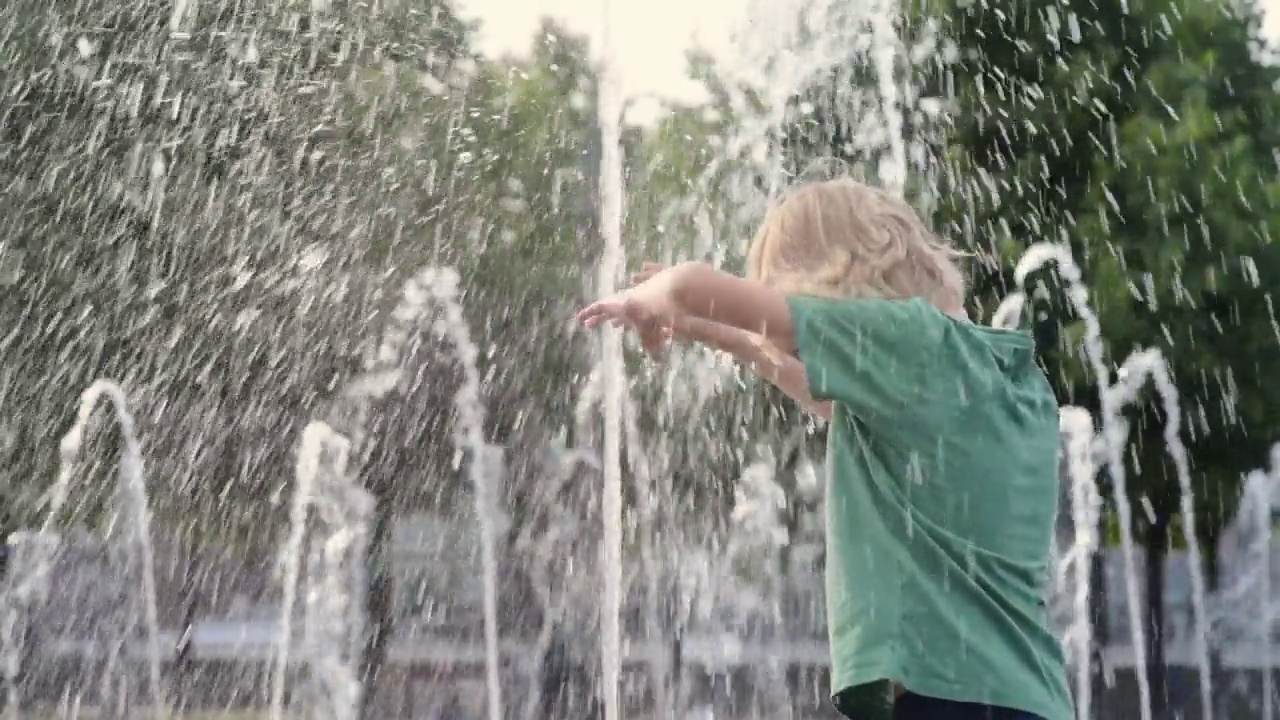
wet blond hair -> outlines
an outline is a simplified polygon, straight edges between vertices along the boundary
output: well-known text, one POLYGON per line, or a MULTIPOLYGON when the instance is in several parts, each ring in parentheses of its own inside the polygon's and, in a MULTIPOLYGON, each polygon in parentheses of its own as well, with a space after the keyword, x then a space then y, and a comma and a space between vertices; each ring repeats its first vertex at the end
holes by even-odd
POLYGON ((792 191, 772 207, 751 246, 748 257, 748 277, 786 292, 839 299, 862 297, 889 299, 923 298, 945 313, 964 309, 965 281, 956 260, 962 256, 930 231, 908 204, 894 195, 848 178, 811 183, 792 191))

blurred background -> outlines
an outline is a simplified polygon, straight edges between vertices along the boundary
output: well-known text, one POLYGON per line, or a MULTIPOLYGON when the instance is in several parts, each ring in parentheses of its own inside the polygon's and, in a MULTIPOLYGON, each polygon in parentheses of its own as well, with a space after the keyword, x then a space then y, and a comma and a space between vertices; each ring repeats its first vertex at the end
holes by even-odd
POLYGON ((619 240, 625 266, 701 258, 736 271, 769 197, 803 181, 848 174, 905 195, 939 233, 970 253, 971 315, 986 322, 1009 293, 1025 293, 1042 364, 1063 406, 1079 407, 1096 427, 1082 456, 1064 455, 1060 565, 1048 580, 1084 718, 1272 718, 1277 657, 1272 539, 1280 464, 1280 325, 1272 296, 1280 285, 1280 74, 1275 55, 1280 9, 1247 0, 701 0, 545 0, 5 0, 0 16, 0 530, 10 542, 0 625, 5 712, 26 717, 140 717, 158 698, 181 717, 268 718, 289 576, 304 608, 325 594, 321 538, 359 538, 335 551, 358 622, 335 657, 357 699, 330 703, 312 685, 327 672, 301 644, 285 698, 309 717, 495 719, 487 673, 496 672, 505 718, 604 717, 601 663, 619 662, 622 712, 633 718, 828 718, 821 517, 823 431, 767 387, 698 349, 653 367, 628 347, 622 368, 603 362, 600 339, 571 326, 573 312, 610 283, 603 251, 619 240), (615 462, 622 472, 622 654, 602 658, 603 474, 615 462), (65 444, 82 392, 100 378, 120 384, 132 424, 87 407, 76 444, 65 444), (1156 379, 1113 406, 1121 366, 1139 350, 1158 350, 1156 379), (1081 278, 1052 265, 1014 272, 1027 249, 1045 241, 1069 248, 1081 278), (483 439, 502 459, 477 475, 477 449, 456 437, 478 406, 483 439), (307 450, 302 430, 323 420, 351 444, 307 450), (301 480, 340 491, 307 516, 301 480), (497 651, 485 644, 485 597, 497 604, 497 651), (618 392, 622 423, 611 428, 601 407, 618 392), (608 433, 622 434, 617 456, 604 453, 608 433), (459 353, 456 330, 475 346, 459 353))

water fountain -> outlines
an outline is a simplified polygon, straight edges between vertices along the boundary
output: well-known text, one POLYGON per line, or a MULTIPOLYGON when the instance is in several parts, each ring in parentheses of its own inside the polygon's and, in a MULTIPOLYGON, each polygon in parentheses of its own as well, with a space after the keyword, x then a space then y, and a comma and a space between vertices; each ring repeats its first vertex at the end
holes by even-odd
POLYGON ((471 339, 459 299, 459 276, 452 269, 428 267, 408 280, 381 342, 367 362, 365 372, 345 388, 334 411, 333 422, 349 429, 350 440, 325 423, 312 423, 302 434, 289 536, 282 551, 285 591, 281 633, 272 697, 272 718, 283 718, 290 653, 293 609, 303 568, 299 558, 308 557, 306 581, 320 584, 309 587, 304 636, 309 638, 307 663, 324 678, 320 695, 335 720, 356 718, 361 690, 357 667, 364 627, 362 602, 350 596, 350 587, 364 587, 363 563, 374 500, 354 482, 352 457, 366 449, 365 426, 374 401, 394 391, 404 374, 401 365, 408 356, 410 342, 429 312, 434 335, 449 342, 464 376, 455 398, 458 414, 454 440, 460 459, 465 456, 480 530, 488 717, 492 720, 502 720, 501 663, 498 629, 496 541, 503 528, 498 492, 503 472, 503 451, 484 442, 484 406, 481 399, 477 349, 471 339), (306 550, 307 511, 314 507, 328 533, 306 550), (323 629, 343 622, 349 617, 353 627, 337 636, 323 629))
POLYGON ((896 23, 900 10, 897 0, 880 0, 870 13, 871 27, 871 46, 870 53, 877 77, 880 104, 888 141, 888 151, 880 162, 879 173, 885 188, 899 196, 905 194, 908 172, 908 163, 903 113, 901 105, 897 67, 901 43, 896 23))
POLYGON ((301 588, 304 604, 301 654, 308 668, 307 689, 299 695, 308 706, 309 716, 322 720, 356 720, 361 707, 362 689, 359 663, 364 642, 365 620, 363 589, 367 584, 364 573, 369 527, 375 505, 373 498, 355 482, 347 469, 351 443, 323 422, 313 422, 304 429, 298 453, 295 486, 290 515, 290 531, 282 552, 283 597, 280 641, 273 680, 271 710, 272 720, 285 718, 285 692, 289 678, 295 606, 301 588))
POLYGON ((1060 548, 1057 591, 1070 599, 1063 630, 1068 663, 1075 671, 1075 699, 1078 717, 1084 720, 1092 717, 1092 654, 1094 650, 1093 624, 1090 617, 1090 603, 1092 588, 1092 562, 1099 549, 1098 527, 1101 511, 1101 501, 1096 482, 1095 442, 1096 438, 1093 420, 1087 411, 1076 407, 1065 407, 1060 410, 1060 424, 1064 439, 1065 466, 1070 483, 1069 514, 1071 525, 1071 542, 1067 548, 1060 548))
MULTIPOLYGON (((863 54, 874 68, 878 93, 850 85, 851 96, 839 98, 851 122, 860 123, 852 138, 876 148, 868 153, 879 156, 878 171, 883 184, 897 194, 904 194, 910 164, 918 154, 905 134, 907 114, 918 111, 901 77, 907 50, 898 35, 896 2, 879 2, 854 8, 839 1, 752 3, 753 14, 769 20, 754 25, 739 41, 740 61, 726 64, 725 86, 742 115, 698 184, 706 192, 723 181, 744 219, 743 228, 727 228, 726 235, 745 235, 765 196, 789 184, 776 141, 776 132, 786 122, 792 98, 819 75, 848 60, 851 54, 863 54), (748 170, 727 180, 718 177, 727 165, 743 160, 748 170), (885 131, 869 135, 859 132, 866 126, 885 131), (764 178, 763 189, 753 185, 757 177, 764 178)), ((618 719, 616 690, 622 651, 616 618, 622 603, 621 554, 622 501, 619 427, 636 424, 627 403, 620 343, 615 329, 604 330, 601 359, 588 390, 602 407, 604 480, 603 488, 605 573, 602 631, 606 720, 618 719)), ((606 36, 605 61, 600 69, 598 113, 602 144, 599 227, 605 245, 595 292, 605 296, 614 290, 622 263, 622 201, 625 195, 617 127, 626 91, 613 75, 606 36)), ((715 230, 705 208, 693 201, 687 206, 701 241, 696 256, 722 257, 727 244, 715 242, 715 230)), ((680 366, 702 377, 711 376, 705 360, 680 366)), ((654 474, 627 452, 640 483, 654 474)), ((689 383, 694 395, 714 394, 713 382, 689 383)), ((643 445, 633 433, 622 433, 630 449, 643 445)), ((927 124, 912 115, 915 128, 927 124)), ((641 515, 648 513, 642 498, 641 515)), ((732 593, 718 594, 722 601, 732 593)), ((652 579, 661 573, 648 571, 652 579)))
MULTIPOLYGON (((1203 718, 1211 720, 1213 710, 1208 643, 1208 628, 1201 558, 1196 532, 1192 490, 1185 448, 1180 439, 1181 414, 1176 389, 1172 384, 1162 357, 1157 350, 1139 351, 1130 356, 1115 373, 1116 381, 1112 382, 1112 373, 1106 364, 1098 318, 1091 308, 1079 268, 1065 245, 1042 243, 1029 247, 1015 269, 1015 281, 1023 289, 1029 275, 1050 264, 1055 265, 1072 308, 1085 324, 1084 350, 1098 385, 1103 427, 1094 447, 1112 480, 1120 527, 1128 604, 1142 720, 1151 720, 1151 690, 1142 669, 1146 666, 1145 641, 1138 590, 1130 504, 1128 499, 1123 454, 1127 441, 1127 427, 1121 415, 1122 408, 1133 400, 1149 378, 1163 402, 1166 419, 1164 431, 1167 450, 1175 466, 1181 492, 1181 514, 1188 546, 1194 620, 1197 627, 1195 646, 1203 718)), ((1021 290, 997 312, 1004 323, 1025 305, 1025 290, 1021 290)), ((1077 529, 1090 518, 1075 517, 1077 529)))
MULTIPOLYGON (((622 532, 623 514, 621 452, 623 437, 622 418, 626 379, 620 328, 606 327, 602 335, 600 374, 602 386, 603 434, 602 452, 603 474, 602 506, 603 535, 601 568, 604 574, 601 620, 602 685, 604 720, 620 720, 619 690, 622 662, 622 630, 620 625, 623 600, 622 573, 622 532)), ((608 37, 609 21, 606 3, 604 51, 606 55, 598 74, 598 120, 600 136, 600 207, 599 227, 603 245, 598 278, 598 293, 604 298, 616 291, 625 258, 622 242, 623 198, 624 186, 621 150, 621 129, 624 97, 609 54, 611 47, 608 37)))
POLYGON ((481 382, 477 366, 478 351, 471 339, 459 298, 459 277, 455 271, 445 268, 427 268, 406 283, 402 301, 393 313, 393 329, 389 331, 379 351, 379 363, 387 363, 404 356, 398 351, 408 337, 404 329, 430 305, 436 309, 431 326, 436 336, 449 342, 463 372, 463 381, 454 399, 459 413, 453 440, 460 454, 468 455, 468 476, 471 483, 480 530, 481 556, 484 593, 484 631, 487 669, 486 682, 489 720, 500 720, 504 717, 501 690, 501 661, 498 632, 496 542, 502 527, 502 514, 498 500, 502 468, 502 451, 484 442, 485 409, 481 396, 481 382))
MULTIPOLYGON (((100 379, 89 386, 82 395, 75 422, 60 441, 61 461, 57 478, 45 497, 49 512, 38 532, 20 534, 11 540, 15 551, 6 589, 0 601, 3 618, 0 622, 0 649, 10 709, 15 713, 22 706, 16 682, 23 653, 24 627, 22 620, 39 617, 40 610, 51 602, 54 581, 59 583, 58 594, 67 592, 67 584, 77 578, 54 578, 59 565, 74 573, 86 563, 67 562, 68 557, 95 555, 101 560, 87 559, 88 564, 113 561, 139 574, 132 580, 141 583, 141 596, 132 599, 142 604, 141 617, 145 630, 150 699, 156 718, 164 718, 167 712, 161 676, 162 651, 156 598, 155 567, 151 542, 150 513, 141 448, 125 394, 116 383, 100 379), (75 477, 75 466, 94 411, 103 398, 111 404, 122 441, 115 494, 111 506, 111 514, 103 539, 59 535, 54 529, 70 497, 75 477)), ((115 627, 93 629, 110 635, 105 664, 111 669, 127 650, 139 619, 127 611, 123 616, 113 614, 115 627)), ((110 682, 110 670, 104 674, 103 683, 110 682)), ((54 618, 58 624, 69 618, 54 618)))
MULTIPOLYGON (((392 391, 404 378, 400 366, 425 305, 440 309, 433 329, 452 344, 465 374, 457 400, 460 417, 454 442, 467 458, 481 538, 486 698, 490 718, 503 718, 496 545, 501 534, 497 481, 503 474, 501 450, 485 444, 476 355, 457 304, 458 278, 447 270, 429 270, 411 281, 393 316, 393 327, 362 375, 342 393, 353 414, 308 426, 301 438, 289 537, 285 550, 285 620, 272 698, 274 715, 284 713, 284 681, 293 662, 309 664, 311 684, 305 699, 325 705, 334 718, 352 718, 361 699, 357 666, 359 628, 365 624, 359 594, 371 499, 353 483, 369 443, 364 435, 371 400, 392 391), (297 605, 303 606, 297 636, 291 630, 297 605)), ((904 194, 915 151, 906 137, 913 87, 898 78, 905 55, 913 53, 897 38, 896 4, 885 1, 863 4, 870 23, 851 33, 823 23, 848 3, 819 0, 809 3, 817 20, 793 37, 786 34, 792 22, 765 24, 769 48, 744 44, 743 51, 780 61, 751 79, 764 88, 761 112, 734 130, 721 159, 730 164, 752 155, 751 175, 764 166, 765 185, 772 189, 787 184, 772 154, 757 162, 754 154, 778 128, 791 93, 812 80, 814 73, 843 61, 851 50, 865 54, 875 87, 861 88, 875 103, 870 116, 885 142, 877 168, 883 185, 904 194), (817 38, 797 39, 818 29, 817 38)), ((1101 354, 1096 318, 1086 314, 1077 270, 1056 256, 1063 277, 1075 271, 1072 299, 1089 327, 1089 358, 1099 378, 1104 409, 1100 431, 1077 409, 1063 409, 1073 535, 1064 553, 1062 586, 1068 593, 1068 638, 1082 718, 1091 714, 1089 656, 1093 643, 1087 615, 1091 593, 1089 561, 1098 551, 1097 466, 1106 464, 1118 485, 1134 650, 1141 666, 1145 650, 1120 449, 1125 441, 1120 410, 1146 376, 1152 377, 1176 424, 1176 399, 1157 355, 1139 354, 1124 364, 1124 375, 1115 382, 1101 354)), ((601 624, 603 696, 606 720, 619 720, 623 713, 618 688, 625 645, 619 617, 624 603, 622 448, 641 484, 666 471, 661 443, 646 444, 628 398, 619 334, 611 328, 604 333, 597 376, 603 417, 603 527, 601 624)), ((608 61, 601 72, 598 113, 601 137, 599 238, 604 246, 597 290, 605 294, 615 288, 622 263, 623 183, 619 125, 623 91, 608 61)), ((1203 578, 1195 574, 1195 612, 1201 628, 1196 655, 1207 709, 1208 682, 1203 578)), ((1168 442, 1182 487, 1187 537, 1195 537, 1185 457, 1172 424, 1168 442)), ((127 507, 141 508, 144 522, 123 525, 145 537, 145 497, 138 458, 138 481, 127 507)), ((21 561, 22 575, 47 588, 48 561, 21 561)), ((764 205, 757 194, 744 194, 733 199, 745 215, 764 205)), ((760 2, 770 16, 799 12, 798 3, 760 2)), ((154 581, 150 579, 148 617, 156 659, 154 581)), ((180 1, 173 6, 175 29, 196 3, 180 1)), ((9 641, 3 659, 7 678, 18 657, 9 641)), ((1149 715, 1150 689, 1138 675, 1142 706, 1149 715)), ((22 544, 27 558, 46 551, 33 539, 22 544)), ((159 670, 152 669, 153 692, 160 698, 159 670)), ((139 555, 150 565, 149 547, 139 540, 139 555)), ((135 457, 127 448, 121 478, 135 457)), ((653 578, 670 568, 645 569, 653 578)), ((699 216, 698 223, 709 228, 713 221, 699 216)), ((858 143, 872 136, 854 131, 858 143)), ((721 251, 713 237, 704 244, 721 251)), ((1005 310, 1013 313, 1018 295, 1005 310)), ((1029 255, 1045 254, 1039 245, 1029 255)), ((1020 268, 1020 281, 1031 271, 1020 268)))
POLYGON ((1263 701, 1261 720, 1271 720, 1274 716, 1273 680, 1271 670, 1273 659, 1272 647, 1273 627, 1275 621, 1272 600, 1273 589, 1271 579, 1274 505, 1275 491, 1280 478, 1280 447, 1273 448, 1270 472, 1257 474, 1262 476, 1265 482, 1259 483, 1267 492, 1253 503, 1254 521, 1260 531, 1258 540, 1259 594, 1261 601, 1261 616, 1265 622, 1262 635, 1263 701))
MULTIPOLYGON (((1257 661, 1261 668, 1272 668, 1274 655, 1273 641, 1276 616, 1272 582, 1274 527, 1278 499, 1280 495, 1280 445, 1272 448, 1271 466, 1266 470, 1255 470, 1246 476, 1237 512, 1222 537, 1219 552, 1219 585, 1212 597, 1211 611, 1213 635, 1220 645, 1257 661)), ((1274 717, 1274 685, 1271 672, 1263 670, 1261 718, 1269 720, 1274 717)))
POLYGON ((1117 371, 1117 383, 1108 390, 1116 395, 1114 401, 1118 407, 1135 402, 1143 386, 1149 380, 1161 400, 1165 416, 1164 435, 1166 450, 1174 465, 1180 492, 1180 513, 1184 536, 1187 540, 1188 560, 1191 581, 1194 628, 1194 650, 1199 677, 1202 709, 1204 720, 1212 720, 1213 710, 1210 661, 1208 644, 1209 630, 1206 607, 1206 585, 1203 575, 1203 563, 1196 528, 1194 493, 1191 482, 1190 466, 1185 447, 1180 437, 1182 417, 1177 391, 1169 375, 1167 365, 1158 350, 1150 349, 1133 353, 1117 371))

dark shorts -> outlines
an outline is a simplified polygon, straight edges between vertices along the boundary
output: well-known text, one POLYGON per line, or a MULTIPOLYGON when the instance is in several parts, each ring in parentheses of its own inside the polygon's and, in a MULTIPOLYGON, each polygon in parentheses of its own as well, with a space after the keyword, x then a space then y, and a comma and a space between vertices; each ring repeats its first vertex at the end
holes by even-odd
MULTIPOLYGON (((1038 716, 1022 711, 986 705, 943 700, 921 696, 907 692, 894 701, 892 720, 1043 720, 1038 716)), ((841 697, 837 696, 834 700, 837 710, 852 720, 859 720, 842 706, 841 697)))

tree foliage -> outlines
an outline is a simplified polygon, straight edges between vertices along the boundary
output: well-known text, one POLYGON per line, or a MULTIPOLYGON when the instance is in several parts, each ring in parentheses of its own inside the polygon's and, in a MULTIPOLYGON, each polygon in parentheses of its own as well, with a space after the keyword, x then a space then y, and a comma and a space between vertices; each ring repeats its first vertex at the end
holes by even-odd
MULTIPOLYGON (((1280 271, 1280 253, 1271 239, 1276 229, 1277 71, 1259 40, 1258 13, 1250 4, 1171 0, 1131 3, 1044 4, 920 0, 902 3, 895 29, 904 42, 894 76, 916 93, 903 95, 895 108, 879 84, 874 22, 867 41, 852 42, 844 62, 815 73, 790 102, 776 142, 792 175, 804 179, 806 168, 874 178, 886 159, 883 131, 890 112, 900 116, 910 173, 905 192, 943 234, 971 253, 973 314, 985 318, 1014 287, 1013 268, 1030 244, 1045 241, 1067 243, 1080 266, 1102 328, 1110 376, 1133 350, 1152 347, 1162 352, 1179 395, 1181 438, 1189 453, 1197 537, 1208 558, 1235 506, 1243 473, 1266 462, 1267 448, 1280 438, 1275 392, 1266 374, 1280 359, 1271 290, 1280 271), (910 48, 934 47, 923 64, 910 48)), ((1165 442, 1164 404, 1149 389, 1126 411, 1128 492, 1138 541, 1157 559, 1180 537, 1182 491, 1165 442)), ((1051 269, 1031 276, 1036 332, 1043 362, 1060 401, 1098 410, 1097 384, 1083 355, 1083 321, 1051 269)), ((1147 635, 1160 644, 1160 629, 1147 635)))
MULTIPOLYGON (((1263 369, 1276 361, 1280 342, 1272 328, 1268 278, 1280 272, 1280 255, 1269 240, 1276 221, 1274 167, 1277 70, 1256 57, 1257 17, 1217 3, 1150 2, 1123 14, 1118 7, 1077 8, 1064 15, 1029 6, 1007 15, 974 7, 949 14, 962 59, 946 71, 956 88, 956 126, 951 142, 942 221, 951 234, 978 254, 974 302, 989 308, 1011 287, 1011 267, 1024 248, 1034 241, 1069 241, 1087 282, 1113 367, 1138 347, 1157 348, 1164 354, 1181 395, 1184 435, 1194 466, 1202 539, 1211 542, 1231 509, 1238 476, 1265 461, 1265 450, 1277 437, 1274 397, 1263 369)), ((1062 401, 1096 407, 1095 383, 1082 359, 1080 318, 1058 293, 1050 293, 1044 304, 1050 374, 1062 401)), ((1176 514, 1179 492, 1163 448, 1161 410, 1149 395, 1133 412, 1134 499, 1150 501, 1158 517, 1176 514)), ((1052 289, 1053 277, 1038 279, 1052 289)))
MULTIPOLYGON (((1135 349, 1159 349, 1179 394, 1180 439, 1190 454, 1192 505, 1202 555, 1212 561, 1218 538, 1235 509, 1244 473, 1266 462, 1268 447, 1280 438, 1275 392, 1266 371, 1280 359, 1280 337, 1274 329, 1271 289, 1280 273, 1280 252, 1270 238, 1277 227, 1275 164, 1278 71, 1261 57, 1256 9, 1238 3, 1158 1, 1122 5, 1099 3, 1061 7, 1026 3, 1000 9, 988 3, 932 3, 928 11, 941 20, 956 48, 956 61, 939 67, 933 82, 952 89, 954 127, 944 154, 938 222, 948 234, 974 253, 974 304, 980 311, 992 309, 1012 287, 1013 264, 1032 242, 1068 243, 1081 269, 1103 332, 1108 378, 1095 378, 1084 354, 1082 315, 1066 301, 1058 274, 1049 269, 1031 277, 1041 355, 1060 400, 1098 410, 1098 382, 1116 382, 1115 370, 1135 349)), ((1168 419, 1161 399, 1149 388, 1127 410, 1126 476, 1136 540, 1147 550, 1149 596, 1163 594, 1162 559, 1179 532, 1183 494, 1164 436, 1168 419)), ((1163 616, 1161 603, 1152 604, 1148 633, 1153 695, 1163 704, 1163 616)))
MULTIPOLYGON (((331 395, 357 373, 409 274, 424 264, 452 264, 465 271, 467 314, 490 374, 499 442, 524 422, 541 427, 564 422, 575 353, 566 324, 582 272, 576 215, 540 204, 558 192, 570 207, 583 192, 583 179, 551 172, 573 165, 588 135, 582 118, 548 110, 584 77, 581 66, 550 70, 557 58, 541 57, 529 69, 482 63, 468 48, 467 29, 439 2, 392 3, 376 12, 359 4, 336 3, 323 14, 278 11, 275 3, 197 4, 192 16, 172 18, 172 3, 99 3, 49 7, 34 2, 7 9, 3 175, 10 211, 3 221, 3 247, 10 280, 1 302, 10 329, 3 338, 8 469, 16 523, 29 522, 35 496, 56 465, 56 437, 69 423, 75 395, 97 376, 121 380, 135 403, 163 518, 227 517, 209 532, 256 531, 291 472, 290 449, 305 421, 324 416, 331 395)), ((375 424, 395 437, 398 470, 417 464, 425 438, 447 439, 454 373, 423 355, 397 408, 383 408, 375 424)))

